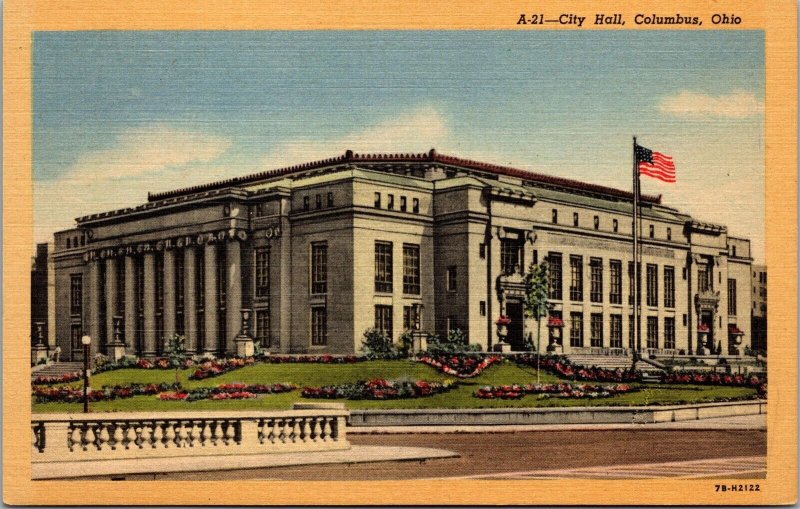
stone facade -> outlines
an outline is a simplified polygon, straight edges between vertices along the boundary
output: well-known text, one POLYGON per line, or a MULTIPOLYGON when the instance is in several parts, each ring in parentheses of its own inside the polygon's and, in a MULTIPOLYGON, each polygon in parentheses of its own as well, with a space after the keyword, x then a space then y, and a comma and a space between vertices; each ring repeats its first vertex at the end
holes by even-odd
MULTIPOLYGON (((551 321, 540 322, 540 344, 567 353, 598 351, 628 354, 631 346, 632 195, 624 191, 431 153, 425 154, 360 155, 349 152, 337 158, 149 196, 146 205, 77 218, 76 228, 55 233, 56 337, 65 358, 80 359, 80 334, 90 333, 94 349, 108 352, 119 324, 121 350, 133 355, 158 356, 171 333, 185 334, 190 352, 219 355, 236 353, 235 339, 242 327, 241 309, 252 309, 250 329, 263 348, 272 352, 349 354, 359 351, 364 330, 379 327, 396 339, 404 329, 417 329, 442 336, 455 327, 466 332, 470 342, 489 350, 498 343, 496 320, 501 314, 510 318, 508 342, 514 350, 537 343, 536 322, 522 315, 522 273, 531 261, 551 261, 551 321)), ((641 348, 662 354, 722 349, 722 353, 735 353, 750 343, 751 263, 748 240, 729 237, 725 226, 702 223, 661 203, 660 197, 646 196, 642 198, 641 348)))

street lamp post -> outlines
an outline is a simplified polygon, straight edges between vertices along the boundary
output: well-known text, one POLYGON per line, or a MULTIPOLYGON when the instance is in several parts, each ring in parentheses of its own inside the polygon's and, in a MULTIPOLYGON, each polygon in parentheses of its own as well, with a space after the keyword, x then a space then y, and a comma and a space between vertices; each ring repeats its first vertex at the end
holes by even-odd
POLYGON ((89 361, 91 337, 85 334, 81 339, 81 342, 83 346, 84 372, 83 373, 83 402, 84 404, 83 413, 89 413, 89 400, 88 396, 89 382, 89 361))

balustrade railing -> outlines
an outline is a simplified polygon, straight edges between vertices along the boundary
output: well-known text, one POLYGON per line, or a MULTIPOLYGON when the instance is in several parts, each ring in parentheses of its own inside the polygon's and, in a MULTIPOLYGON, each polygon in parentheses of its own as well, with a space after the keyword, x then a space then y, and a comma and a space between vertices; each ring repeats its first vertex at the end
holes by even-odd
POLYGON ((241 454, 336 450, 350 448, 346 438, 345 421, 348 413, 343 407, 321 404, 318 409, 304 403, 304 409, 279 412, 236 412, 124 413, 101 413, 77 415, 59 414, 34 414, 31 421, 32 431, 32 453, 34 462, 181 456, 241 454))

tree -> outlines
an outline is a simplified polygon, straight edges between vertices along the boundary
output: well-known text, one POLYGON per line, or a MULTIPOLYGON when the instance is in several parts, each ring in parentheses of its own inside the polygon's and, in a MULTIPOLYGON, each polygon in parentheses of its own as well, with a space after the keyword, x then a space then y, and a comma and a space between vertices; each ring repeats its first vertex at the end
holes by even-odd
POLYGON ((168 340, 166 351, 167 357, 171 367, 175 368, 175 381, 176 385, 179 384, 179 370, 186 356, 185 340, 184 336, 177 334, 173 334, 168 340))
POLYGON ((525 299, 523 304, 525 316, 536 320, 537 324, 537 383, 539 383, 539 361, 541 348, 540 343, 541 330, 540 323, 541 319, 548 315, 548 293, 549 283, 547 262, 544 261, 539 264, 531 263, 524 277, 525 289, 525 299))

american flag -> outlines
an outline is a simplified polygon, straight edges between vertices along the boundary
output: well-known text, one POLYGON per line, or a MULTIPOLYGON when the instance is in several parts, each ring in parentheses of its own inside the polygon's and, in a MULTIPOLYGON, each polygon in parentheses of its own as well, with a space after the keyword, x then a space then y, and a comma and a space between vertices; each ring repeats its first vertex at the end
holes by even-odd
POLYGON ((636 144, 635 149, 635 154, 636 160, 640 174, 652 177, 668 183, 676 183, 676 171, 672 157, 658 152, 656 152, 636 144))

